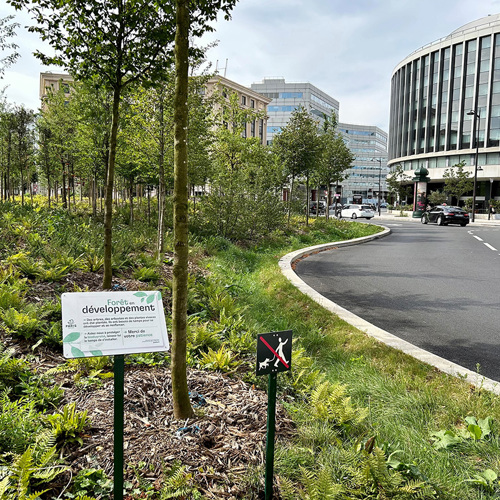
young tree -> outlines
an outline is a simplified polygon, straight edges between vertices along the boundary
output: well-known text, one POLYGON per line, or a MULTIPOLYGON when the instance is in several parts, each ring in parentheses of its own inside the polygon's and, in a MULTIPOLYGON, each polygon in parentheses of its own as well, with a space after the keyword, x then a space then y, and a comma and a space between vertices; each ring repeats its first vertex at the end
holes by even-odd
POLYGON ((327 186, 328 194, 326 214, 326 218, 328 218, 329 212, 328 208, 331 204, 330 193, 330 185, 341 182, 349 177, 345 170, 349 169, 355 157, 345 143, 341 135, 337 130, 337 120, 334 112, 332 116, 324 122, 323 133, 321 137, 323 145, 323 151, 322 160, 318 172, 318 182, 327 186))
POLYGON ((308 222, 309 206, 309 179, 311 174, 318 165, 322 152, 322 146, 317 124, 313 117, 302 106, 293 112, 290 119, 287 124, 273 140, 273 148, 282 164, 285 178, 290 184, 290 192, 288 206, 288 224, 290 220, 291 208, 291 203, 293 195, 294 183, 297 178, 305 177, 306 181, 306 225, 308 222))
POLYGON ((470 192, 473 188, 474 183, 471 172, 464 170, 465 162, 463 161, 445 170, 443 178, 445 179, 443 191, 452 197, 455 197, 458 205, 460 198, 466 193, 470 192))
POLYGON ((411 185, 409 185, 410 179, 404 170, 401 164, 397 164, 395 168, 387 177, 387 183, 388 187, 391 192, 396 194, 399 201, 400 202, 405 198, 411 193, 411 185))
POLYGON ((106 181, 104 237, 104 265, 103 288, 111 289, 112 273, 111 261, 112 249, 112 202, 121 96, 126 87, 139 82, 155 83, 162 80, 166 68, 171 62, 175 27, 172 21, 174 10, 171 2, 155 0, 8 0, 16 9, 25 8, 33 15, 37 24, 29 29, 41 35, 42 40, 47 41, 55 51, 55 55, 49 56, 38 51, 34 54, 45 63, 63 66, 77 79, 90 80, 96 77, 113 93, 109 151, 106 181))

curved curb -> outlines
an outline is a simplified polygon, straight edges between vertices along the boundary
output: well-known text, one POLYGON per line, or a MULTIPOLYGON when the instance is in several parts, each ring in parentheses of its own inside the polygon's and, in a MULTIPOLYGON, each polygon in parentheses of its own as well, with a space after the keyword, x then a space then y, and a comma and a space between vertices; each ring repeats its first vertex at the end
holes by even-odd
POLYGON ((293 269, 294 262, 311 254, 342 247, 364 243, 389 235, 391 229, 384 227, 384 231, 375 235, 332 243, 311 246, 285 255, 279 261, 279 265, 284 276, 300 291, 311 298, 320 305, 351 325, 384 344, 399 350, 446 373, 459 378, 465 378, 471 385, 488 390, 500 396, 500 383, 488 378, 418 347, 372 324, 323 296, 308 285, 297 275, 293 269))

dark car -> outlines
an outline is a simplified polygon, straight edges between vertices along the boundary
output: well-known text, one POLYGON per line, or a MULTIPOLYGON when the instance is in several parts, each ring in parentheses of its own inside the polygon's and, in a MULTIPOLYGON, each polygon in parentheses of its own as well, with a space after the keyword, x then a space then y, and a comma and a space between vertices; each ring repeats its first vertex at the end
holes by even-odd
POLYGON ((422 224, 433 223, 437 223, 438 225, 459 224, 462 226, 466 226, 469 222, 469 215, 466 211, 459 207, 443 205, 439 205, 434 207, 422 215, 421 220, 422 224))

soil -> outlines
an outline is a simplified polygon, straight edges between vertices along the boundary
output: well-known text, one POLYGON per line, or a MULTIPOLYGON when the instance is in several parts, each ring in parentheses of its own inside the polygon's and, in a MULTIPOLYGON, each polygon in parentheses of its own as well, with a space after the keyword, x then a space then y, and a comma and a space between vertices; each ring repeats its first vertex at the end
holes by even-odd
MULTIPOLYGON (((220 373, 188 369, 188 386, 195 416, 183 422, 174 419, 170 369, 164 367, 158 368, 126 364, 124 381, 124 449, 125 479, 138 487, 138 473, 160 490, 165 469, 179 462, 193 475, 194 483, 206 498, 221 499, 262 498, 264 475, 267 405, 267 392, 239 380, 237 373, 230 376, 220 373), (248 480, 253 473, 259 480, 260 487, 251 492, 248 480)), ((56 490, 58 495, 81 469, 104 469, 109 478, 113 477, 114 449, 114 384, 112 378, 105 379, 101 384, 86 389, 75 385, 72 372, 56 372, 56 382, 64 387, 65 394, 61 406, 74 402, 78 412, 86 411, 90 424, 83 436, 83 446, 72 445, 61 450, 61 456, 69 467, 69 472, 60 475, 52 486, 52 499, 56 490)), ((63 284, 66 290, 98 291, 102 289, 102 278, 99 274, 78 272, 70 275, 61 283, 34 283, 27 298, 34 302, 57 297, 63 284)), ((62 352, 40 344, 35 353, 32 369, 42 373, 64 363, 62 352)), ((276 439, 288 439, 294 434, 294 428, 292 423, 278 403, 276 422, 276 439)), ((17 356, 32 354, 31 344, 2 334, 0 340, 6 346, 15 347, 17 356)), ((115 279, 113 283, 118 289, 136 290, 145 288, 144 283, 128 279, 115 279)), ((164 297, 166 312, 170 310, 170 297, 164 297)), ((142 496, 125 496, 126 500, 142 496)), ((168 275, 171 269, 165 269, 164 275, 168 275)))

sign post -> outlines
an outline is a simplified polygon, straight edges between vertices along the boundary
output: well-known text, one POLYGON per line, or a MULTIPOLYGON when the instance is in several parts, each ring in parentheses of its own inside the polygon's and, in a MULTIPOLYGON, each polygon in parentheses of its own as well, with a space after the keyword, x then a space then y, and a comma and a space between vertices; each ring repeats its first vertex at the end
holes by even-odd
POLYGON ((124 419, 124 354, 168 351, 169 345, 161 293, 157 291, 126 292, 95 292, 65 293, 61 295, 63 335, 63 353, 65 358, 77 358, 97 356, 114 356, 114 500, 123 499, 123 466, 124 462, 123 445, 124 419))
POLYGON ((267 424, 266 453, 265 490, 265 500, 271 500, 273 493, 274 448, 275 440, 276 401, 277 383, 277 373, 291 370, 292 340, 292 330, 275 332, 258 335, 257 346, 257 354, 256 375, 261 375, 268 374, 268 401, 267 424))

